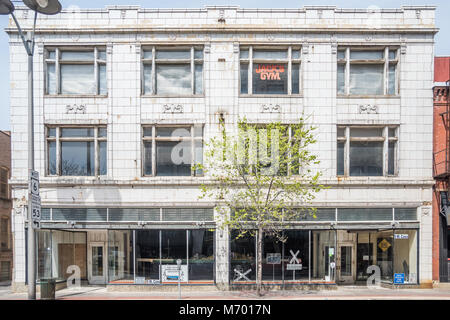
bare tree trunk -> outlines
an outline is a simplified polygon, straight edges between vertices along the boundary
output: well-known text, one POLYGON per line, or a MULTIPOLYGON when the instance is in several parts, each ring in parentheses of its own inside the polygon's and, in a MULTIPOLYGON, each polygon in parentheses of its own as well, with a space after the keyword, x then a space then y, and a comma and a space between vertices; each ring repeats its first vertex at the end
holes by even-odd
POLYGON ((258 249, 257 256, 257 292, 258 296, 262 296, 262 248, 263 238, 264 236, 262 228, 258 228, 258 236, 257 251, 258 249))

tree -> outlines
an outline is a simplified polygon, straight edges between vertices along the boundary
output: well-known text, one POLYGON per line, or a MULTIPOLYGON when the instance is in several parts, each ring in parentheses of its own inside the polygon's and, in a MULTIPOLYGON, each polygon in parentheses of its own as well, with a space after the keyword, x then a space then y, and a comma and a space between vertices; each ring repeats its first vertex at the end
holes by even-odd
POLYGON ((212 181, 201 186, 201 198, 211 199, 219 205, 217 209, 221 217, 219 228, 238 231, 237 239, 248 233, 257 238, 257 294, 262 295, 262 244, 265 235, 270 235, 281 241, 286 241, 281 231, 289 227, 289 222, 307 214, 315 216, 316 209, 310 206, 317 192, 324 188, 319 182, 320 170, 313 170, 312 166, 319 164, 317 157, 309 150, 309 146, 316 143, 313 132, 316 128, 307 124, 305 118, 301 117, 297 123, 286 125, 276 122, 262 126, 249 123, 244 119, 238 122, 237 133, 226 132, 222 122, 220 126, 221 135, 211 138, 206 144, 205 163, 200 167, 212 181))

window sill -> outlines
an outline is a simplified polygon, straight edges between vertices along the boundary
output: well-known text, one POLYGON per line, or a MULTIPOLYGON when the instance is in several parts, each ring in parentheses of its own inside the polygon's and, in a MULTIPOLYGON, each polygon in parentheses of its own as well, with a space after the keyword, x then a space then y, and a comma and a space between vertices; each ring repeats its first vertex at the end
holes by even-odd
POLYGON ((290 94, 292 95, 286 94, 239 94, 239 98, 303 98, 303 95, 301 94, 290 94))
POLYGON ((76 95, 77 94, 71 95, 52 95, 44 94, 44 98, 108 98, 108 95, 82 95, 84 94, 76 95))
POLYGON ((339 95, 338 93, 337 98, 340 99, 399 99, 402 97, 399 95, 339 95))
POLYGON ((380 179, 378 180, 393 178, 398 178, 398 175, 394 175, 378 176, 350 176, 340 175, 336 175, 337 180, 342 179, 347 179, 345 180, 351 179, 355 180, 368 179, 380 179))
POLYGON ((205 98, 205 96, 204 94, 200 95, 147 95, 143 94, 139 97, 144 98, 205 98))

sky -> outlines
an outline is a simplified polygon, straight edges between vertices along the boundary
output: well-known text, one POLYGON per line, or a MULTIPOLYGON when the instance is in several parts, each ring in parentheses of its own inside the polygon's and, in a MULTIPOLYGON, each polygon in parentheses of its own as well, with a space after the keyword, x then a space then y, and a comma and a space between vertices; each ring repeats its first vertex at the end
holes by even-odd
MULTIPOLYGON (((299 8, 309 5, 334 5, 341 8, 367 8, 372 6, 376 6, 382 8, 399 8, 403 5, 433 5, 437 6, 436 13, 436 25, 440 30, 436 37, 435 54, 438 56, 450 56, 450 41, 447 40, 450 33, 450 19, 448 19, 450 8, 450 1, 446 0, 341 0, 280 0, 276 1, 270 0, 259 0, 253 1, 249 0, 231 1, 206 1, 192 0, 187 2, 186 0, 173 0, 157 1, 133 0, 129 1, 125 0, 81 0, 77 1, 73 0, 59 0, 64 8, 71 6, 77 6, 81 8, 103 8, 108 5, 139 5, 145 8, 202 8, 206 5, 238 5, 242 8, 299 8), (91 3, 95 3, 94 7, 91 3)), ((8 23, 8 16, 0 16, 0 130, 10 130, 9 89, 9 56, 8 39, 7 34, 3 31, 8 23)), ((23 5, 22 1, 12 1, 18 6, 23 5)))

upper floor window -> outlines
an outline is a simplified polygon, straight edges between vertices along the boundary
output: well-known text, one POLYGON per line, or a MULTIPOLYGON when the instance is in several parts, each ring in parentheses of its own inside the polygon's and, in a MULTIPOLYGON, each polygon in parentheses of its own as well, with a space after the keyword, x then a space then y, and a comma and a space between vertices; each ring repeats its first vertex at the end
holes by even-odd
POLYGON ((47 127, 47 169, 48 175, 75 176, 83 176, 106 175, 107 171, 107 134, 106 127, 47 127))
POLYGON ((84 49, 76 48, 47 48, 45 53, 46 75, 46 94, 51 95, 107 95, 106 56, 106 52, 104 48, 99 48, 98 47, 84 49))
POLYGON ((202 95, 204 91, 203 84, 203 48, 199 47, 171 48, 160 48, 153 47, 144 49, 141 56, 142 62, 142 93, 145 95, 167 95, 172 96, 195 95, 202 95))
POLYGON ((9 170, 6 168, 1 167, 0 170, 0 198, 7 199, 9 198, 8 186, 9 170))
POLYGON ((0 220, 0 249, 10 249, 10 228, 9 223, 10 225, 10 219, 7 217, 2 217, 0 220))
POLYGON ((282 176, 299 175, 301 168, 298 156, 300 151, 301 139, 300 135, 296 131, 297 127, 290 125, 273 126, 264 124, 248 124, 239 128, 239 137, 242 141, 243 154, 236 154, 241 162, 241 169, 244 174, 257 175, 273 175, 282 176))
POLYGON ((202 174, 201 170, 194 170, 194 164, 203 164, 203 126, 199 125, 194 125, 190 126, 170 126, 172 127, 149 126, 143 127, 143 176, 194 176, 202 174))
POLYGON ((354 126, 340 127, 337 128, 337 175, 356 176, 388 176, 397 174, 397 157, 398 127, 362 127, 354 126))
POLYGON ((398 61, 398 48, 387 47, 375 49, 359 48, 348 47, 346 48, 339 48, 338 52, 337 77, 337 91, 338 95, 394 95, 398 94, 398 73, 397 69, 398 61))
POLYGON ((240 94, 299 94, 301 83, 300 79, 301 55, 300 48, 290 47, 283 49, 269 49, 250 46, 250 47, 240 47, 240 94))

